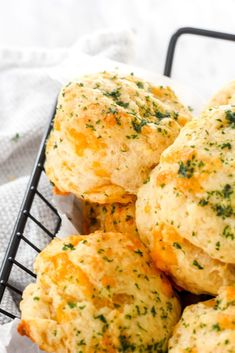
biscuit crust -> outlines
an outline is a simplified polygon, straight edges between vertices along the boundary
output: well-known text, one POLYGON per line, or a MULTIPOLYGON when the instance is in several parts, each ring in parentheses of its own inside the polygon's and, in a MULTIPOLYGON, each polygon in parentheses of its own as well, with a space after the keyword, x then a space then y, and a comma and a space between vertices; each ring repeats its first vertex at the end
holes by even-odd
POLYGON ((118 233, 107 233, 97 232, 88 236, 71 236, 64 239, 54 239, 38 256, 35 263, 35 268, 37 275, 37 282, 29 285, 25 290, 21 304, 22 319, 18 330, 20 334, 26 335, 39 345, 39 347, 47 352, 67 353, 82 352, 118 352, 122 351, 141 352, 146 351, 153 352, 157 350, 165 352, 167 348, 167 343, 173 328, 180 316, 180 304, 173 292, 171 285, 161 272, 154 267, 145 248, 135 236, 118 233))
POLYGON ((135 212, 135 203, 122 204, 118 203, 108 204, 101 204, 85 202, 84 209, 84 220, 86 232, 88 234, 98 230, 101 230, 105 232, 116 232, 132 234, 138 236, 138 232, 136 227, 135 212))
POLYGON ((173 335, 169 342, 169 353, 184 353, 188 352, 193 353, 230 353, 235 352, 235 287, 227 287, 225 288, 221 288, 219 295, 214 299, 186 307, 180 321, 175 327, 173 335))
POLYGON ((191 114, 180 102, 172 90, 168 87, 156 87, 131 75, 125 77, 112 73, 105 72, 86 76, 77 82, 72 82, 63 89, 59 97, 54 127, 47 142, 45 171, 48 177, 60 192, 70 192, 91 202, 106 203, 112 203, 116 202, 125 203, 133 202, 138 189, 146 180, 151 169, 158 164, 162 151, 173 142, 184 124, 191 119, 191 114))

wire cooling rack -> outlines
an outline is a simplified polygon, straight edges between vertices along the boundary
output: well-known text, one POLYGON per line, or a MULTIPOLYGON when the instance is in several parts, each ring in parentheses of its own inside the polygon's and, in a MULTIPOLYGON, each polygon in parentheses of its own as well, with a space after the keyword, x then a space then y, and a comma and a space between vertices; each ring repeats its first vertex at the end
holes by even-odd
MULTIPOLYGON (((36 276, 31 269, 17 260, 17 253, 22 242, 37 253, 41 251, 35 242, 31 241, 25 230, 28 222, 33 222, 36 227, 48 238, 47 242, 55 236, 59 229, 61 224, 61 219, 56 209, 47 198, 39 189, 39 183, 42 178, 44 173, 45 151, 46 140, 53 126, 54 110, 48 126, 42 140, 26 192, 9 243, 2 265, 0 272, 0 313, 4 318, 13 319, 17 317, 17 314, 7 309, 8 305, 3 299, 6 291, 10 291, 13 298, 17 297, 16 303, 19 303, 22 295, 22 285, 20 286, 11 280, 11 274, 14 268, 22 272, 22 274, 30 277, 30 281, 35 280, 36 276), (54 227, 52 231, 42 220, 38 219, 32 214, 32 208, 36 197, 39 198, 46 208, 52 212, 54 216, 54 227)), ((180 36, 185 34, 196 35, 232 41, 235 41, 235 35, 190 27, 187 27, 178 29, 173 35, 170 40, 167 53, 164 70, 164 75, 171 76, 173 62, 176 44, 180 36)))

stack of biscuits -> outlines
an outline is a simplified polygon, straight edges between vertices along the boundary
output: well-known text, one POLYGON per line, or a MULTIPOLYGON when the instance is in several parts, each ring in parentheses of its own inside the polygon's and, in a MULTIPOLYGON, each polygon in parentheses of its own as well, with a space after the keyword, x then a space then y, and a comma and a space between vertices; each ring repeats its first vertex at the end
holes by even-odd
POLYGON ((132 74, 124 76, 116 73, 103 72, 84 77, 80 80, 68 84, 60 93, 52 131, 47 142, 45 170, 56 194, 66 195, 71 193, 84 202, 84 227, 86 235, 69 235, 64 239, 54 239, 38 256, 35 263, 37 281, 25 289, 21 304, 22 318, 18 331, 32 339, 46 352, 62 353, 135 352, 160 352, 184 353, 235 352, 235 132, 235 86, 233 82, 218 92, 198 117, 193 117, 188 108, 182 104, 170 87, 154 86, 132 74), (186 307, 181 317, 180 294, 183 290, 198 295, 204 294, 218 297, 186 307))

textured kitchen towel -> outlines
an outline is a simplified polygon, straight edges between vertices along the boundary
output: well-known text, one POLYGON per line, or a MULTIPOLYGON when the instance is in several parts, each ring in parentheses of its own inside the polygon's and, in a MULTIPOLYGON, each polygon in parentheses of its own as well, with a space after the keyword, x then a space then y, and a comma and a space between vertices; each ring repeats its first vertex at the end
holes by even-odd
MULTIPOLYGON (((72 48, 56 50, 24 50, 0 49, 0 263, 1 263, 15 222, 33 164, 43 132, 48 122, 54 107, 57 95, 62 85, 66 80, 83 72, 81 66, 90 61, 90 66, 95 67, 94 63, 104 61, 108 58, 116 62, 129 62, 133 51, 133 35, 131 31, 125 30, 100 32, 91 36, 87 36, 79 40, 72 48)), ((39 200, 35 200, 32 212, 35 217, 42 220, 49 228, 53 226, 53 216, 39 200)), ((45 236, 34 223, 29 223, 24 232, 39 248, 43 248, 47 241, 45 236)), ((29 246, 21 246, 16 258, 27 267, 32 269, 32 264, 36 254, 29 246)), ((31 279, 15 267, 10 282, 23 289, 31 279)), ((3 307, 18 314, 18 298, 13 293, 7 292, 3 300, 3 307)), ((40 190, 49 200, 51 196, 49 184, 45 177, 41 179, 40 190)), ((0 316, 0 323, 6 322, 4 318, 0 316)))

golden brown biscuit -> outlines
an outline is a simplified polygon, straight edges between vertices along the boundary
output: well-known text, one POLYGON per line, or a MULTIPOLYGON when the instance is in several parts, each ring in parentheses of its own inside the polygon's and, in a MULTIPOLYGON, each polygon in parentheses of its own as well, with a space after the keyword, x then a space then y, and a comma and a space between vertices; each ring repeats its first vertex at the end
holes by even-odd
POLYGON ((224 105, 230 104, 234 104, 235 102, 235 81, 232 81, 217 92, 208 103, 207 108, 210 107, 224 105))
POLYGON ((235 266, 213 259, 201 249, 192 244, 181 236, 178 231, 177 227, 172 224, 163 223, 158 217, 159 208, 161 207, 158 197, 158 190, 156 186, 157 167, 152 173, 149 183, 143 186, 139 191, 136 206, 136 214, 137 226, 139 233, 141 239, 151 251, 151 255, 156 267, 168 274, 179 287, 196 294, 206 294, 217 295, 219 288, 223 285, 228 285, 235 284, 235 266))
POLYGON ((48 352, 64 353, 87 352, 93 353, 98 352, 166 352, 168 340, 180 314, 180 305, 172 290, 171 285, 161 272, 155 269, 145 248, 136 237, 117 233, 107 233, 97 232, 88 236, 71 236, 61 240, 55 239, 38 255, 35 265, 37 276, 36 283, 29 285, 25 290, 21 304, 22 319, 18 329, 22 335, 26 335, 38 344, 40 348, 48 352))
POLYGON ((176 326, 172 337, 169 342, 169 353, 235 353, 235 287, 227 287, 221 289, 219 296, 215 299, 189 306, 184 311, 182 317, 178 324, 176 326))
MULTIPOLYGON (((148 194, 143 196, 147 206, 153 199, 154 214, 152 223, 160 222, 174 227, 178 234, 206 252, 209 256, 222 262, 235 264, 235 134, 235 106, 221 106, 206 111, 199 119, 195 119, 187 124, 173 144, 162 154, 160 164, 152 174, 148 194)), ((140 221, 137 214, 137 227, 140 221)))
POLYGON ((50 135, 47 145, 45 170, 49 178, 61 192, 70 192, 91 202, 106 203, 112 203, 116 202, 125 203, 133 202, 138 189, 148 177, 150 170, 158 163, 162 151, 172 143, 185 123, 191 119, 190 113, 179 101, 172 90, 168 87, 155 87, 150 84, 131 75, 124 77, 105 72, 86 76, 79 82, 74 82, 66 86, 62 91, 59 97, 53 130, 50 135))
POLYGON ((86 226, 86 233, 88 234, 93 232, 97 230, 101 230, 105 232, 112 232, 129 233, 138 236, 138 233, 136 228, 135 213, 135 203, 122 204, 118 203, 110 204, 97 204, 85 202, 84 209, 84 222, 86 226))

